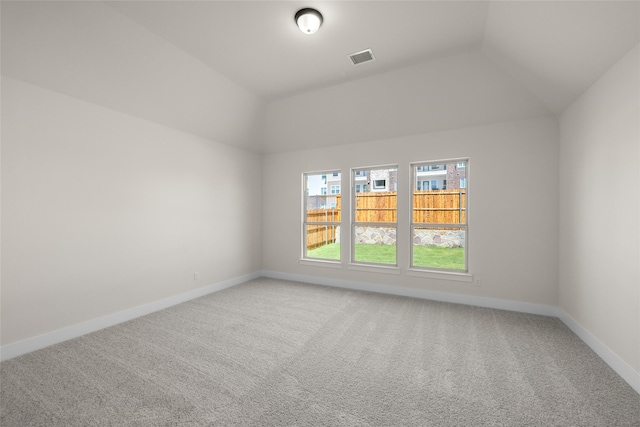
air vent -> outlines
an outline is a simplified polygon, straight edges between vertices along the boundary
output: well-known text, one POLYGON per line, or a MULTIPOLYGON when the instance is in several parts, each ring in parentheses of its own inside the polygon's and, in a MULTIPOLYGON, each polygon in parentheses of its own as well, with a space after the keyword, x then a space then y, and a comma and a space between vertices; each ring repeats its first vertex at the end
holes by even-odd
POLYGON ((375 59, 373 55, 373 53, 371 49, 367 49, 362 51, 351 54, 349 56, 354 65, 357 65, 366 62, 371 61, 375 59))

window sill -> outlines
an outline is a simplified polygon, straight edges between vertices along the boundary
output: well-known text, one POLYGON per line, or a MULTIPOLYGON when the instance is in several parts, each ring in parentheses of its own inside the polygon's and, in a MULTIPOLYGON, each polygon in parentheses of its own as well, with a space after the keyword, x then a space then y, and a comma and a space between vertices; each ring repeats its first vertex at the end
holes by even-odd
POLYGON ((462 273, 439 271, 431 271, 415 269, 406 269, 406 276, 437 279, 471 283, 473 280, 473 276, 468 273, 462 273))
POLYGON ((383 266, 368 264, 349 264, 348 267, 349 270, 370 272, 381 273, 387 274, 400 275, 400 269, 395 266, 383 266))
POLYGON ((338 269, 342 269, 343 267, 341 262, 337 260, 333 260, 311 259, 301 259, 297 262, 301 265, 310 266, 331 268, 338 269))

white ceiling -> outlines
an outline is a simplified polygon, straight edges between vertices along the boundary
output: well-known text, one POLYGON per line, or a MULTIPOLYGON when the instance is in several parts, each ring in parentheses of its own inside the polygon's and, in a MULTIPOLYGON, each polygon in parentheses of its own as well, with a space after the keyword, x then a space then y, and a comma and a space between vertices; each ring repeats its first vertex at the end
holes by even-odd
POLYGON ((258 95, 268 100, 370 74, 480 46, 482 42, 488 7, 486 2, 427 2, 377 1, 318 2, 278 1, 242 2, 171 2, 159 3, 133 2, 111 3, 114 8, 258 95), (304 34, 295 26, 294 15, 299 8, 313 6, 325 16, 321 31, 313 35, 304 34), (348 55, 372 47, 376 62, 353 67, 348 55))
POLYGON ((536 96, 555 112, 562 112, 568 106, 613 64, 638 43, 640 34, 640 1, 620 2, 615 1, 576 1, 492 2, 486 24, 483 45, 483 51, 517 79, 536 96))
POLYGON ((477 52, 500 69, 497 75, 507 75, 550 113, 560 113, 612 65, 640 41, 640 1, 310 1, 200 1, 2 2, 2 74, 143 118, 234 145, 256 149, 268 108, 273 102, 427 63, 436 62, 462 53, 477 52), (302 7, 316 7, 324 16, 324 24, 314 36, 301 33, 294 24, 294 13, 302 7), (370 47, 377 60, 353 67, 347 55, 370 47))
POLYGON ((639 2, 513 1, 344 1, 181 2, 164 2, 111 2, 113 7, 194 57, 260 96, 268 100, 420 62, 479 47, 508 59, 519 72, 528 74, 522 81, 537 80, 554 88, 549 93, 539 90, 542 100, 555 109, 561 109, 600 76, 611 64, 638 43, 639 2), (293 17, 298 8, 312 6, 323 12, 324 23, 321 31, 312 36, 301 33, 294 24, 293 17), (372 47, 376 62, 353 67, 347 55, 372 47))

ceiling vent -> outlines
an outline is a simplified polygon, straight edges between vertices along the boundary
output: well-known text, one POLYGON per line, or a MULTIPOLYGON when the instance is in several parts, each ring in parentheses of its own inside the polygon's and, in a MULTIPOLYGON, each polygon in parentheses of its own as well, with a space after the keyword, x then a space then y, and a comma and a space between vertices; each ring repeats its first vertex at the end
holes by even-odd
POLYGON ((351 54, 349 56, 354 65, 357 65, 366 62, 371 61, 375 59, 373 55, 373 53, 371 49, 367 49, 362 51, 351 54))

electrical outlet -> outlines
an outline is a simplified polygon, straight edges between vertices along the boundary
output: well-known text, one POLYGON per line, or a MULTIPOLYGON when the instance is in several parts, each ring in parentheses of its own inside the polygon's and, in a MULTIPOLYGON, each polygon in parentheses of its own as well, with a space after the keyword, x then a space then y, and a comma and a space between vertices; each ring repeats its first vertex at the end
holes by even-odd
POLYGON ((199 280, 200 276, 199 272, 194 272, 194 280, 199 280))
POLYGON ((476 285, 482 285, 482 280, 480 279, 476 279, 476 285))

